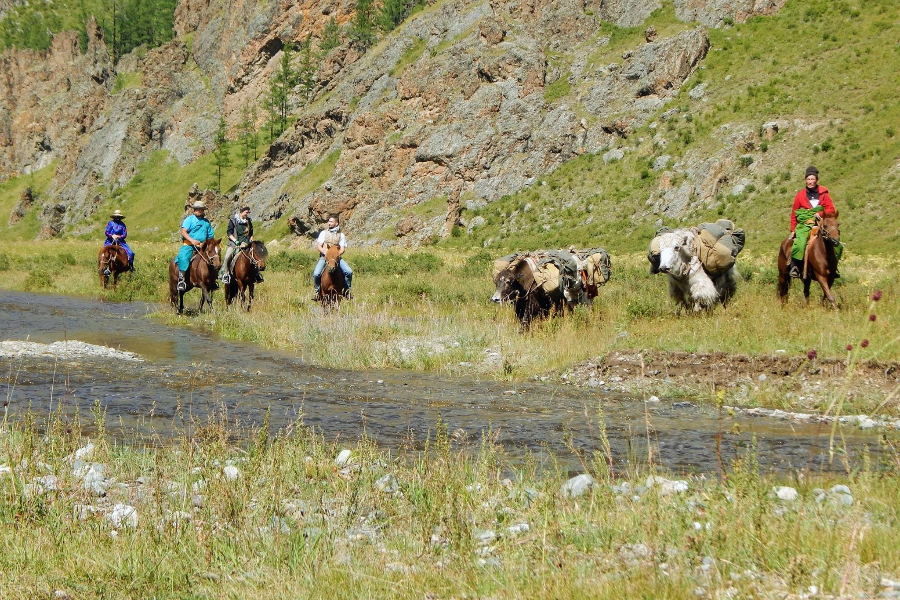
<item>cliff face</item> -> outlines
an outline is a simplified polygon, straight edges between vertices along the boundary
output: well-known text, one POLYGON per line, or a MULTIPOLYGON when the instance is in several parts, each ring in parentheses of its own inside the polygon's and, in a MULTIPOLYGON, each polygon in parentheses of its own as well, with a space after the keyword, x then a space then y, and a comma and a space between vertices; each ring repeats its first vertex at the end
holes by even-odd
MULTIPOLYGON (((602 22, 639 25, 659 4, 653 0, 443 0, 414 16, 365 54, 348 44, 334 50, 320 62, 315 102, 295 113, 296 121, 246 173, 235 193, 268 221, 288 218, 297 233, 311 229, 329 211, 343 214, 347 228, 373 241, 396 240, 414 244, 432 236, 448 234, 463 205, 478 206, 533 184, 537 176, 584 152, 595 153, 612 146, 666 104, 706 56, 710 44, 703 26, 685 26, 658 39, 649 31, 646 44, 624 50, 614 62, 598 63, 610 41, 602 22)), ((176 39, 160 48, 123 57, 114 67, 97 24, 89 22, 87 51, 81 53, 75 33, 58 34, 47 54, 8 49, 0 59, 0 178, 26 173, 57 162, 49 203, 63 207, 52 212, 55 230, 76 231, 111 190, 128 182, 151 151, 165 149, 183 165, 209 151, 220 114, 234 127, 242 107, 259 101, 287 42, 317 37, 330 17, 345 24, 353 14, 351 0, 283 2, 184 0, 176 9, 176 39)), ((785 0, 676 0, 676 16, 710 26, 780 9, 785 0)))

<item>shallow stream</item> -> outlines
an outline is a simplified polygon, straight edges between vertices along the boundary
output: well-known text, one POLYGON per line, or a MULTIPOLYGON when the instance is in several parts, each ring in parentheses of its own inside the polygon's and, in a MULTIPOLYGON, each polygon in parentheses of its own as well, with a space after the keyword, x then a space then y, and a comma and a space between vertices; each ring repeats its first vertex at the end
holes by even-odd
MULTIPOLYGON (((226 412, 229 420, 240 428, 260 425, 269 413, 270 426, 277 432, 297 422, 298 416, 329 439, 353 442, 365 434, 387 448, 419 448, 440 421, 458 438, 476 445, 489 427, 507 453, 520 458, 530 453, 542 462, 555 455, 564 468, 578 469, 573 447, 580 452, 601 449, 600 406, 613 458, 621 468, 630 460, 648 461, 648 438, 654 460, 675 471, 714 471, 747 450, 755 437, 759 463, 768 470, 802 469, 843 470, 840 460, 829 462, 827 450, 831 426, 719 414, 714 409, 672 400, 649 405, 635 398, 567 385, 447 378, 425 373, 401 371, 346 371, 310 366, 287 351, 266 350, 252 344, 224 340, 196 328, 168 326, 146 317, 157 307, 139 303, 117 304, 67 297, 0 291, 0 339, 48 343, 63 340, 77 340, 138 353, 144 362, 133 362, 110 358, 58 359, 43 357, 0 357, 3 391, 11 416, 20 415, 29 407, 43 416, 58 408, 71 417, 77 408, 83 422, 91 422, 90 409, 98 400, 107 411, 107 429, 119 438, 159 444, 185 434, 226 412)), ((842 434, 852 461, 865 445, 877 451, 877 435, 846 426, 842 434)))

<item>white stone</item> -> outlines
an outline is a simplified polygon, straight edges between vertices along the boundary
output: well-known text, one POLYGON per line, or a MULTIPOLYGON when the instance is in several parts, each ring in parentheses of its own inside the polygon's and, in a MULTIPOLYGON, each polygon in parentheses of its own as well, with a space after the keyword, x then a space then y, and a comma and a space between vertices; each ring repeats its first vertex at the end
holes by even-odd
POLYGON ((229 466, 224 467, 222 471, 224 476, 227 481, 231 482, 235 481, 241 477, 240 471, 237 467, 232 465, 227 465, 229 466))
POLYGON ((785 501, 795 501, 799 498, 799 494, 795 488, 787 486, 777 486, 772 489, 778 499, 785 501))
POLYGON ((582 495, 596 483, 591 476, 587 474, 581 474, 570 479, 563 484, 561 488, 561 494, 566 497, 571 498, 575 498, 582 495))
POLYGON ((864 430, 873 428, 877 426, 877 422, 866 415, 858 415, 858 424, 859 428, 864 430))
POLYGON ((682 493, 688 491, 689 487, 687 481, 681 480, 672 480, 659 476, 649 476, 646 482, 646 487, 651 489, 654 485, 658 486, 659 493, 662 495, 668 495, 676 493, 682 493))
POLYGON ((660 400, 657 396, 653 395, 651 395, 647 400, 648 403, 658 403, 661 401, 660 400))
POLYGON ((517 524, 508 527, 507 532, 512 535, 516 535, 527 532, 530 530, 529 524, 525 522, 517 524))
POLYGON ((375 488, 379 491, 387 493, 392 493, 398 490, 399 486, 395 477, 390 473, 384 475, 375 482, 375 488))
POLYGON ((624 157, 624 151, 620 149, 616 148, 609 151, 603 154, 602 159, 605 165, 620 160, 624 157))
POLYGON ((116 504, 109 513, 104 516, 115 529, 126 527, 136 528, 138 524, 138 515, 135 507, 124 504, 116 504))
POLYGON ((344 467, 348 466, 351 462, 352 458, 352 454, 351 450, 347 449, 343 449, 338 455, 335 461, 336 467, 344 467))

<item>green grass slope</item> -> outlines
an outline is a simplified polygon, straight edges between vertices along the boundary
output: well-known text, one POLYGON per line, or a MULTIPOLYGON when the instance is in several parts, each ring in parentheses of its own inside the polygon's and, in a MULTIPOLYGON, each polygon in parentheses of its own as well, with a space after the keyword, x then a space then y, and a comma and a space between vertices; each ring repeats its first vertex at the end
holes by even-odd
MULTIPOLYGON (((743 129, 758 133, 764 122, 779 120, 789 125, 771 142, 756 134, 752 151, 730 149, 735 163, 711 207, 694 210, 677 220, 662 218, 666 225, 688 224, 728 216, 748 231, 748 249, 773 251, 786 234, 792 197, 801 186, 806 165, 816 164, 842 215, 842 234, 852 252, 890 253, 900 248, 900 210, 893 198, 900 175, 900 107, 896 74, 900 71, 900 28, 892 27, 900 16, 900 3, 865 0, 856 3, 826 0, 790 1, 781 13, 710 31, 711 50, 699 70, 687 81, 676 99, 659 112, 676 107, 681 111, 668 121, 656 119, 656 129, 646 125, 621 142, 628 151, 623 160, 605 165, 600 154, 579 156, 543 179, 542 183, 472 212, 463 212, 466 219, 482 216, 487 224, 466 234, 459 230, 449 245, 481 245, 494 248, 560 246, 573 242, 584 246, 603 245, 617 252, 644 248, 660 216, 649 211, 646 200, 659 189, 662 173, 651 169, 654 158, 667 153, 675 164, 688 153, 703 159, 728 147, 728 133, 743 129), (707 85, 707 98, 690 99, 689 91, 702 82, 707 85), (752 181, 743 194, 731 196, 732 187, 743 177, 752 181), (670 143, 663 150, 654 146, 653 136, 660 132, 670 143)), ((644 26, 632 28, 604 27, 600 34, 610 36, 610 43, 591 57, 592 62, 608 61, 642 42, 644 26)), ((671 9, 662 9, 649 19, 663 35, 672 34, 685 26, 675 21, 671 9)), ((677 187, 685 178, 675 173, 672 185, 677 187)), ((573 88, 568 97, 572 102, 578 90, 573 88)))

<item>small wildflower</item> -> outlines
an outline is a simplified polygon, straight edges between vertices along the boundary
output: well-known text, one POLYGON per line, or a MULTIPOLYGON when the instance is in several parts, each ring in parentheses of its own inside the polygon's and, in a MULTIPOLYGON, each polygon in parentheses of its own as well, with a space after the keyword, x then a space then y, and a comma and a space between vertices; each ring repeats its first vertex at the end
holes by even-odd
POLYGON ((69 428, 66 429, 66 434, 71 434, 72 432, 73 431, 69 428))
POLYGON ((863 339, 865 340, 862 340, 860 345, 863 349, 864 348, 868 347, 869 343, 869 340, 867 339, 863 339))
POLYGON ((3 401, 3 408, 8 407, 9 402, 7 401, 3 401))
POLYGON ((848 344, 846 347, 846 349, 848 352, 853 350, 853 346, 852 344, 848 344))
POLYGON ((872 322, 876 321, 876 315, 874 314, 870 314, 869 316, 869 320, 872 322))
POLYGON ((882 291, 881 290, 877 290, 873 293, 872 297, 873 301, 877 302, 881 299, 882 295, 882 291))
POLYGON ((807 354, 808 359, 811 360, 815 360, 817 357, 817 351, 814 349, 810 349, 807 354))

